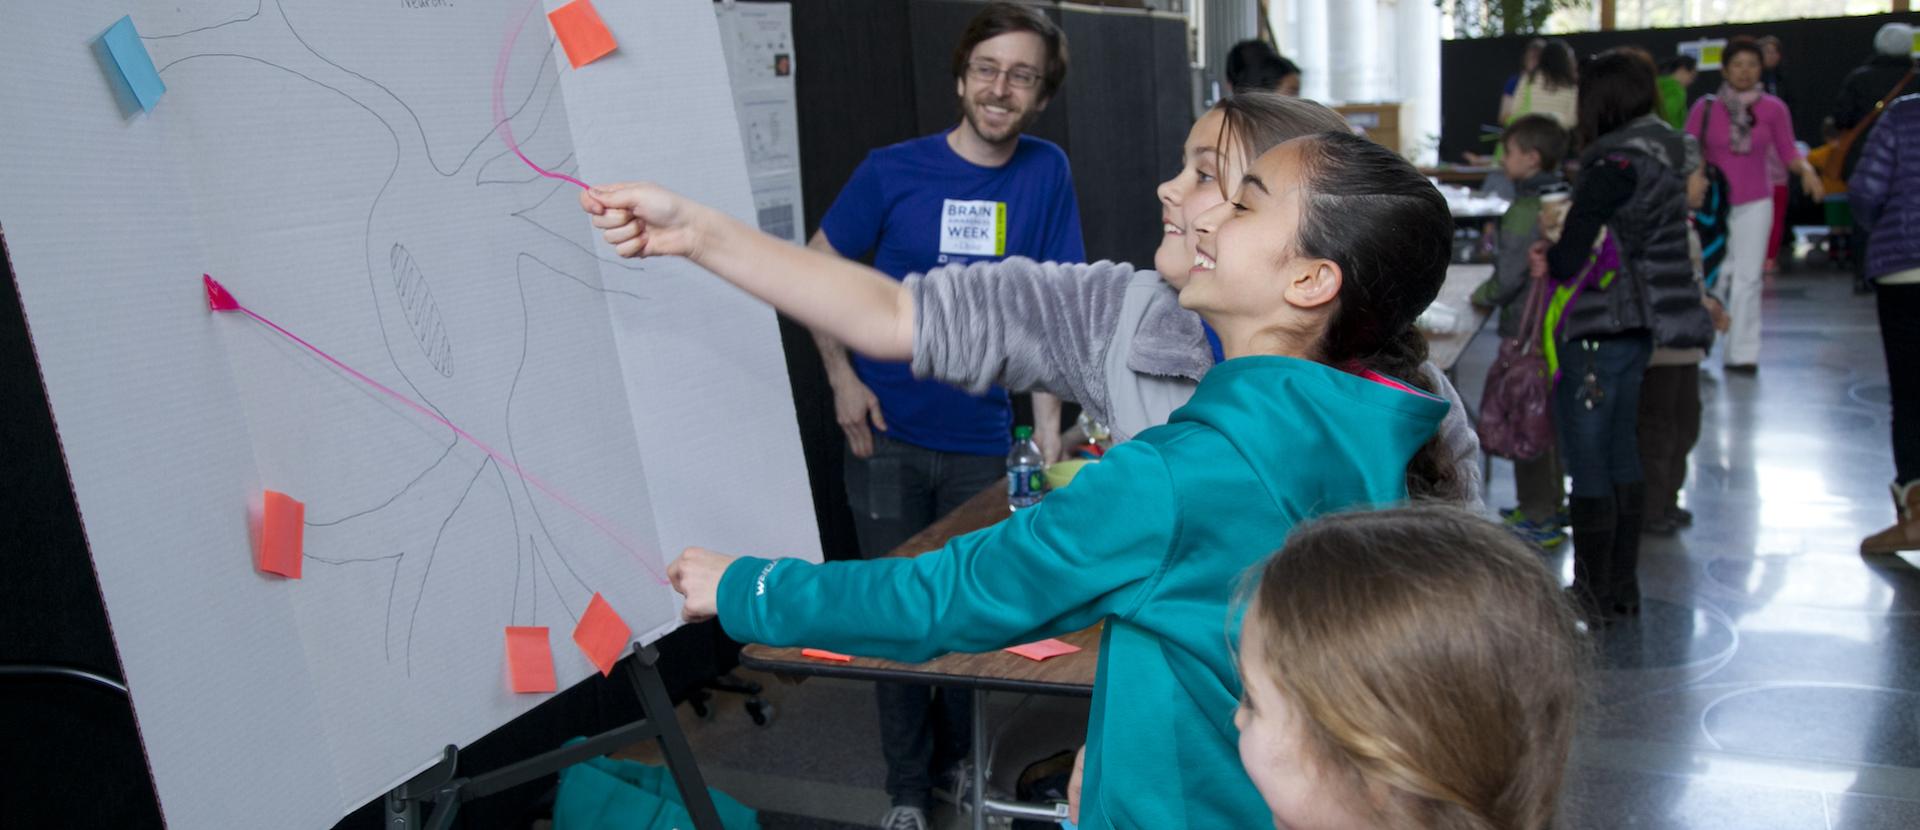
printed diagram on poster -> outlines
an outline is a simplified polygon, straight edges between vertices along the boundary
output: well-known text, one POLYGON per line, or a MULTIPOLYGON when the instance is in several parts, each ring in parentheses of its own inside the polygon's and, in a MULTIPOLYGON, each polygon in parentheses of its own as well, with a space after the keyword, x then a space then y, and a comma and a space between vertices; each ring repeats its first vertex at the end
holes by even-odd
POLYGON ((730 3, 715 6, 726 50, 734 101, 746 151, 758 227, 764 232, 804 244, 795 87, 790 5, 783 3, 730 3))
POLYGON ((417 0, 345 5, 319 0, 84 1, 10 6, 0 33, 1 225, 162 810, 172 827, 325 827, 437 759, 444 744, 466 745, 678 625, 677 599, 660 574, 684 545, 818 559, 815 526, 774 314, 682 260, 620 260, 601 240, 578 203, 581 183, 651 179, 747 220, 763 214, 729 89, 720 29, 706 0, 417 0))

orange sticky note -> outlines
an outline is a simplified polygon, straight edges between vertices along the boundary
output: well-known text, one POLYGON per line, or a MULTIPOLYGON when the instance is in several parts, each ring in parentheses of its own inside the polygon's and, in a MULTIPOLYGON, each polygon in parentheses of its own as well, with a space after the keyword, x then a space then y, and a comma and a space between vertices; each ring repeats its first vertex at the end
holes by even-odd
POLYGON ((1081 648, 1056 639, 1048 639, 1040 641, 1006 648, 1005 651, 1036 661, 1043 661, 1050 658, 1078 652, 1081 648))
POLYGON ((516 693, 550 693, 558 690, 549 639, 549 630, 545 627, 506 627, 505 632, 505 651, 509 675, 509 688, 516 693))
POLYGON ((589 0, 574 0, 548 14, 549 20, 572 66, 577 69, 614 51, 618 45, 589 0))
POLYGON ((264 507, 260 542, 257 552, 256 566, 259 571, 296 579, 301 578, 303 554, 304 504, 279 492, 269 490, 264 492, 264 507))
POLYGON ((803 648, 801 652, 802 656, 810 658, 838 662, 851 662, 854 658, 848 655, 815 648, 803 648))
POLYGON ((573 640, 604 676, 609 674, 617 661, 625 654, 631 641, 631 630, 597 591, 573 631, 573 640))

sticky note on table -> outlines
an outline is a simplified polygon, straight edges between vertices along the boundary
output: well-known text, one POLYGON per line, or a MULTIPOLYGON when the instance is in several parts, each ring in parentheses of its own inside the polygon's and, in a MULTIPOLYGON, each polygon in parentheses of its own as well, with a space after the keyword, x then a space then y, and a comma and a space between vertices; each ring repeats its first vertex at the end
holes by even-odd
POLYGON ((803 657, 836 662, 850 662, 855 658, 851 656, 821 649, 809 648, 803 648, 801 652, 803 657))
POLYGON ((510 690, 516 693, 550 693, 558 690, 549 638, 549 630, 545 627, 506 627, 505 632, 505 651, 508 669, 510 690))
POLYGON ((614 51, 617 45, 612 35, 589 0, 574 0, 548 14, 549 21, 572 66, 577 69, 614 51))
POLYGON ((260 542, 257 551, 256 568, 261 571, 295 579, 300 578, 303 559, 304 504, 280 492, 268 490, 264 494, 260 542))
POLYGON ((151 58, 129 16, 122 16, 98 38, 112 66, 109 74, 121 88, 121 92, 127 94, 145 111, 152 111, 165 89, 151 58))
POLYGON ((631 630, 597 591, 573 631, 573 640, 604 676, 610 674, 614 664, 627 652, 631 639, 631 630))
POLYGON ((1080 647, 1072 645, 1057 639, 1048 639, 1040 641, 1006 648, 1005 651, 1036 661, 1043 661, 1050 658, 1082 651, 1080 647))

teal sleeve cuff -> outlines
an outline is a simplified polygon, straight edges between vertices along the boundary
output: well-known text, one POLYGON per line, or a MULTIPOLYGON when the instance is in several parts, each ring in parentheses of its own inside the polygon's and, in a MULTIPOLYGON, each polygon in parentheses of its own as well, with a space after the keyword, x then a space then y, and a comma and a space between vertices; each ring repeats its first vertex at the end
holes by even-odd
POLYGON ((779 561, 750 557, 741 557, 729 566, 723 575, 717 589, 716 602, 719 620, 726 635, 740 643, 764 643, 760 624, 764 618, 764 608, 755 608, 753 601, 756 596, 764 598, 765 580, 779 561))

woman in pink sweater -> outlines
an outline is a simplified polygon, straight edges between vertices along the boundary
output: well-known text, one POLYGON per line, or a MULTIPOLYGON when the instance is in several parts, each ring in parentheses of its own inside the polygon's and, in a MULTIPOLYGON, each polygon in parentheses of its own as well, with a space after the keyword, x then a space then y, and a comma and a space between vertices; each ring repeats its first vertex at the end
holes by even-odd
POLYGON ((1713 289, 1730 313, 1731 329, 1724 361, 1729 372, 1755 372, 1760 351, 1762 274, 1773 217, 1773 192, 1766 161, 1772 155, 1788 170, 1799 175, 1804 191, 1817 202, 1823 197, 1819 177, 1796 148, 1787 105, 1760 87, 1763 62, 1760 47, 1752 40, 1734 40, 1722 54, 1724 81, 1716 95, 1701 98, 1690 110, 1686 130, 1699 138, 1706 161, 1719 167, 1728 179, 1730 210, 1727 280, 1713 289))

